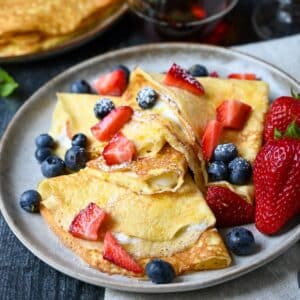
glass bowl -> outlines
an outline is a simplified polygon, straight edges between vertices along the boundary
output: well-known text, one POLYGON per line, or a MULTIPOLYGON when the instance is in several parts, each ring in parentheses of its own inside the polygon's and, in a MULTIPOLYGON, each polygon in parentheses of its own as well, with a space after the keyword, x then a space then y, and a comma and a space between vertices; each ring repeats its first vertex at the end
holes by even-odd
POLYGON ((164 33, 170 36, 174 36, 181 37, 202 31, 206 34, 215 26, 218 21, 232 10, 238 2, 238 0, 128 0, 129 8, 140 17, 149 23, 151 23, 162 33, 164 33))

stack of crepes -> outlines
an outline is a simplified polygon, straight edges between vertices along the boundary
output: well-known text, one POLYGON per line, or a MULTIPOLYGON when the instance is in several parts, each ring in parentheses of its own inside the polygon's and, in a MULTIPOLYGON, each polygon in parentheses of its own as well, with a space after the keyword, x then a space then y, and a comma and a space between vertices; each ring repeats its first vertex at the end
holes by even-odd
POLYGON ((16 0, 0 0, 0 57, 14 56, 32 53, 49 49, 65 42, 89 30, 98 23, 104 20, 116 10, 122 4, 123 0, 67 0, 63 1, 59 0, 28 0, 24 1, 16 0))
MULTIPOLYGON (((109 213, 111 218, 104 230, 110 230, 118 241, 142 267, 152 258, 161 258, 171 263, 178 274, 190 271, 224 268, 230 266, 231 258, 215 226, 215 217, 205 201, 205 195, 208 183, 205 162, 202 157, 201 140, 207 122, 215 118, 215 108, 225 99, 241 99, 252 106, 253 111, 243 130, 239 132, 226 130, 222 137, 223 141, 232 142, 237 146, 241 155, 252 162, 261 145, 264 114, 267 108, 268 88, 266 84, 260 81, 229 80, 214 78, 200 78, 206 94, 200 97, 178 88, 164 85, 162 74, 149 74, 137 68, 131 75, 129 86, 121 98, 110 97, 116 107, 129 104, 134 110, 134 116, 121 130, 124 135, 135 144, 138 153, 137 159, 130 163, 111 166, 107 166, 101 154, 105 144, 96 140, 89 129, 98 122, 93 113, 93 107, 100 96, 92 95, 58 94, 58 100, 54 113, 50 134, 60 143, 57 152, 62 157, 71 144, 69 139, 78 132, 84 133, 89 139, 88 150, 91 158, 85 169, 73 174, 44 180, 38 187, 43 199, 41 212, 46 221, 67 246, 71 248, 92 266, 110 274, 124 274, 130 276, 144 276, 130 272, 103 259, 103 244, 101 240, 96 242, 85 241, 74 237, 67 231, 75 215, 92 201, 109 213), (151 87, 158 93, 158 100, 153 108, 144 110, 139 107, 136 101, 137 93, 144 87, 151 87)), ((234 186, 226 182, 212 183, 225 186, 238 193, 249 203, 253 203, 252 184, 244 186, 234 186)))

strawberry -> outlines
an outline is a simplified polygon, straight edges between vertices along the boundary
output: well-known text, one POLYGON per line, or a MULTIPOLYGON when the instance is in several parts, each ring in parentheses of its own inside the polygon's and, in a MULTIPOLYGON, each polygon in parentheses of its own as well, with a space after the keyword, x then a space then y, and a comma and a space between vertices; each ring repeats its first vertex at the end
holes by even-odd
POLYGON ((104 220, 107 218, 107 213, 100 208, 94 203, 90 203, 86 208, 82 210, 76 215, 71 224, 69 228, 69 232, 74 236, 82 239, 95 241, 99 239, 99 229, 104 220))
POLYGON ((135 146, 133 142, 129 140, 120 132, 118 133, 117 133, 105 147, 103 151, 103 156, 108 166, 109 165, 120 164, 126 162, 130 162, 136 157, 137 151, 135 146))
POLYGON ((125 123, 129 122, 132 116, 133 112, 132 108, 129 106, 121 106, 113 110, 107 115, 98 123, 91 128, 91 131, 95 138, 100 141, 107 141, 109 140, 123 127, 125 123))
POLYGON ((217 186, 209 186, 207 193, 207 202, 209 206, 215 215, 217 222, 217 226, 221 227, 225 227, 242 225, 254 222, 254 206, 247 202, 237 194, 226 188, 217 186))
POLYGON ((252 110, 252 107, 247 104, 240 101, 234 100, 227 100, 222 103, 216 110, 217 116, 217 120, 222 123, 224 128, 240 130, 243 129, 244 126, 247 121, 252 110))
POLYGON ((219 78, 220 77, 218 73, 215 71, 214 71, 210 73, 209 76, 210 77, 219 78))
POLYGON ((195 18, 200 20, 205 18, 207 17, 207 13, 205 9, 200 5, 196 4, 193 4, 191 7, 191 11, 193 15, 195 18))
POLYGON ((292 121, 295 121, 300 128, 300 99, 297 99, 295 94, 295 97, 280 97, 275 100, 270 107, 265 120, 264 134, 264 138, 265 142, 269 141, 274 139, 274 132, 275 128, 282 132, 284 132, 292 121))
POLYGON ((223 127, 221 123, 215 120, 211 120, 207 125, 204 132, 202 139, 202 148, 204 159, 209 160, 210 160, 211 157, 215 148, 218 144, 219 139, 222 132, 223 127))
POLYGON ((232 73, 228 75, 228 78, 232 79, 249 80, 257 80, 257 78, 255 74, 251 73, 232 73))
POLYGON ((97 80, 94 83, 94 87, 99 94, 102 95, 117 96, 121 96, 126 89, 128 81, 127 80, 127 75, 124 70, 120 69, 118 69, 109 73, 99 76, 97 80))
POLYGON ((200 83, 200 82, 196 80, 196 78, 192 76, 189 72, 182 68, 178 65, 174 63, 169 70, 165 77, 164 82, 167 85, 174 86, 188 91, 192 93, 200 96, 204 94, 205 92, 203 87, 200 83))
MULTIPOLYGON (((279 140, 271 140, 265 144, 257 156, 254 165, 254 179, 256 206, 255 219, 256 226, 258 230, 265 234, 275 234, 292 218, 300 212, 300 140, 296 138, 285 137, 279 140)), ((297 127, 295 123, 287 130, 286 136, 290 136, 288 132, 293 132, 292 127, 293 126, 297 127)), ((299 132, 299 127, 294 132, 299 132)))
POLYGON ((104 251, 103 258, 129 271, 136 273, 143 273, 144 271, 142 267, 127 253, 125 249, 122 248, 114 237, 111 232, 107 231, 105 235, 104 242, 104 251))

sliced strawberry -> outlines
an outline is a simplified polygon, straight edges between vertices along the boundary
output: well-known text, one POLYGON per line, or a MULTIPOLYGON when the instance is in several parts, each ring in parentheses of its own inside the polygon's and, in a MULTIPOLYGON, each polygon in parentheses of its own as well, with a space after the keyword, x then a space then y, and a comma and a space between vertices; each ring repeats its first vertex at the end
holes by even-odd
POLYGON ((100 76, 99 77, 94 83, 94 87, 99 94, 102 95, 117 96, 121 96, 126 89, 127 85, 127 75, 124 70, 120 69, 111 72, 100 76))
POLYGON ((211 157, 215 148, 218 144, 219 139, 222 132, 223 127, 221 123, 215 120, 211 120, 207 125, 205 129, 204 134, 202 138, 202 147, 203 155, 206 160, 210 160, 211 157))
POLYGON ((251 73, 232 73, 228 75, 228 78, 232 79, 249 80, 257 80, 257 78, 255 74, 251 73))
POLYGON ((217 226, 224 227, 242 225, 254 222, 254 206, 250 204, 243 199, 238 195, 230 190, 226 188, 217 186, 209 186, 207 193, 207 202, 209 206, 213 212, 216 218, 217 222, 217 226))
POLYGON ((104 251, 103 258, 111 262, 116 265, 121 267, 129 271, 136 273, 143 273, 144 271, 142 267, 127 253, 125 249, 122 248, 114 237, 111 232, 108 231, 105 236, 104 241, 104 251))
POLYGON ((217 120, 223 124, 224 128, 240 130, 243 129, 244 126, 247 121, 252 110, 252 107, 247 104, 240 101, 234 100, 227 100, 229 101, 225 101, 216 109, 217 115, 217 120))
POLYGON ((103 222, 107 216, 107 213, 100 208, 94 203, 90 203, 86 208, 82 210, 76 215, 71 224, 69 228, 69 232, 74 236, 82 239, 95 241, 99 239, 99 230, 103 222))
POLYGON ((103 151, 103 156, 107 164, 107 165, 111 165, 120 164, 126 162, 130 162, 136 157, 137 151, 135 146, 133 142, 129 140, 120 132, 118 133, 117 133, 105 147, 103 151))
POLYGON ((97 140, 103 141, 107 141, 113 137, 124 125, 126 123, 131 119, 133 112, 132 108, 128 106, 121 106, 113 110, 98 123, 91 128, 91 131, 94 136, 97 140))
POLYGON ((196 19, 200 19, 200 20, 205 18, 206 16, 207 18, 207 13, 206 11, 202 6, 197 4, 193 4, 191 7, 191 11, 193 15, 196 19))
POLYGON ((167 85, 174 86, 188 91, 192 93, 200 96, 204 94, 205 92, 203 87, 200 83, 200 82, 195 79, 189 72, 182 68, 178 65, 174 63, 169 70, 165 77, 164 82, 167 85))

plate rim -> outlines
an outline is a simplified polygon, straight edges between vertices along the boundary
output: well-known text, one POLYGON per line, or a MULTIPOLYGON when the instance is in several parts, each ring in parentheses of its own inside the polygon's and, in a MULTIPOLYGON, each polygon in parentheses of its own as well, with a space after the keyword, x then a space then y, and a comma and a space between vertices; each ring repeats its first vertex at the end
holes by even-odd
POLYGON ((0 57, 0 63, 3 64, 25 63, 30 62, 37 61, 45 59, 62 54, 75 49, 87 43, 96 38, 107 30, 123 16, 128 10, 128 6, 126 2, 119 6, 112 14, 103 20, 99 20, 95 27, 69 40, 64 43, 57 45, 56 47, 50 48, 44 51, 38 51, 38 52, 21 55, 4 57, 0 57))
MULTIPOLYGON (((5 207, 4 202, 4 194, 1 181, 0 184, 0 210, 4 218, 10 229, 23 245, 38 258, 48 265, 61 272, 76 279, 95 285, 125 291, 140 293, 158 293, 181 292, 194 290, 216 285, 233 279, 241 276, 273 260, 285 251, 300 239, 300 227, 287 239, 284 246, 270 255, 266 254, 259 261, 249 266, 244 266, 240 268, 235 268, 227 273, 225 278, 220 278, 214 281, 210 280, 199 283, 197 281, 172 283, 173 284, 146 286, 140 286, 135 282, 127 281, 116 283, 110 281, 108 273, 106 278, 91 278, 72 270, 57 263, 46 255, 40 250, 32 246, 23 235, 21 230, 18 229, 5 207)), ((130 47, 108 52, 94 57, 77 64, 61 73, 50 80, 36 91, 32 96, 27 99, 15 114, 9 123, 0 140, 0 160, 1 162, 4 145, 16 125, 18 118, 22 115, 24 110, 34 102, 52 85, 71 74, 75 69, 87 68, 91 65, 97 62, 103 61, 114 56, 127 54, 127 55, 142 51, 151 51, 154 47, 156 51, 162 48, 174 49, 186 49, 187 46, 193 50, 203 49, 229 53, 257 61, 279 73, 284 76, 300 88, 300 82, 284 71, 274 65, 252 55, 246 54, 239 50, 208 45, 188 43, 156 43, 130 47)))

